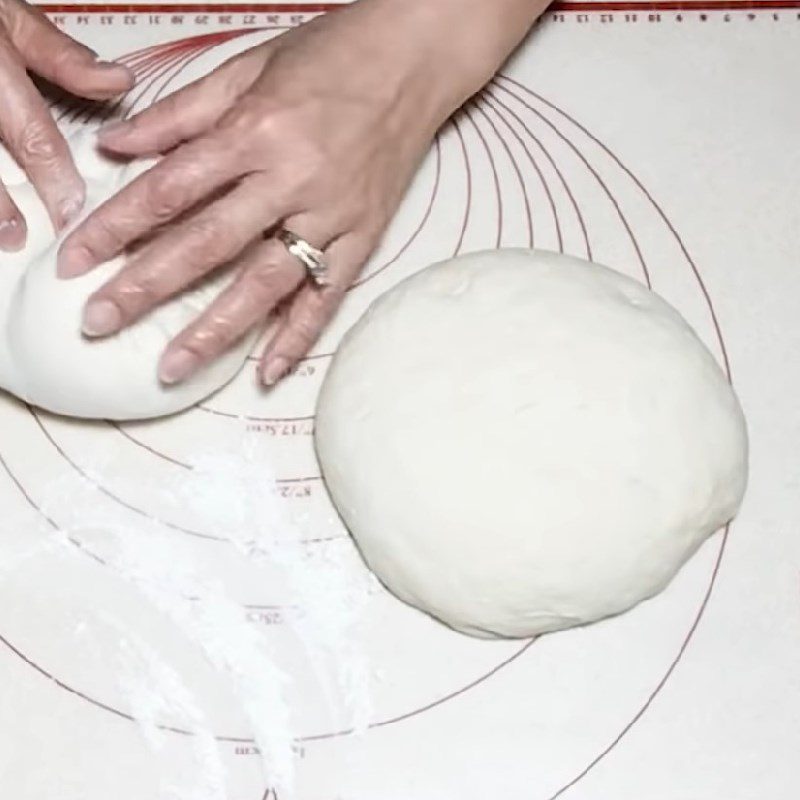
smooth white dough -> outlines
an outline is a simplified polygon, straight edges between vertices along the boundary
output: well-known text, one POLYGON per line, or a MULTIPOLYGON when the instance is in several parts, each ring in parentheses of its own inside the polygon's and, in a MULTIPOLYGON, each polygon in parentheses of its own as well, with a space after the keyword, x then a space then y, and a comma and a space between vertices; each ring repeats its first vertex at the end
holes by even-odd
MULTIPOLYGON (((121 420, 147 418, 171 414, 195 404, 228 382, 241 368, 254 341, 251 335, 191 380, 174 387, 164 387, 157 378, 158 359, 171 338, 192 321, 226 286, 230 278, 224 273, 168 303, 119 334, 105 340, 91 341, 81 335, 82 310, 87 298, 121 267, 123 256, 78 279, 60 281, 56 276, 56 255, 61 239, 57 239, 40 198, 5 152, 0 159, 0 176, 27 220, 29 238, 23 252, 0 255, 0 386, 23 400, 53 412, 69 416, 121 420)), ((84 216, 152 164, 144 162, 122 165, 104 157, 96 149, 94 136, 87 132, 72 137, 69 142, 77 164, 87 183, 87 201, 84 216)))
POLYGON ((504 250, 471 254, 423 270, 379 298, 344 338, 324 383, 316 412, 316 447, 330 493, 370 568, 397 597, 463 632, 482 637, 524 637, 590 622, 625 610, 663 589, 705 538, 732 518, 741 503, 747 476, 747 435, 741 407, 717 363, 681 316, 663 300, 638 283, 605 267, 542 251, 504 250))

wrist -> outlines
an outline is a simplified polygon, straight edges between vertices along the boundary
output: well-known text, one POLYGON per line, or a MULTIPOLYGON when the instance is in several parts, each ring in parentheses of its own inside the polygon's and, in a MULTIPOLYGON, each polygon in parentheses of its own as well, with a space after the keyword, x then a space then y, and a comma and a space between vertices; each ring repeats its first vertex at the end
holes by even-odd
POLYGON ((495 74, 519 44, 549 4, 551 0, 360 0, 351 7, 353 11, 371 16, 365 25, 377 34, 369 46, 378 47, 390 63, 398 65, 409 83, 421 83, 425 97, 420 110, 427 108, 442 121, 485 85, 495 74))

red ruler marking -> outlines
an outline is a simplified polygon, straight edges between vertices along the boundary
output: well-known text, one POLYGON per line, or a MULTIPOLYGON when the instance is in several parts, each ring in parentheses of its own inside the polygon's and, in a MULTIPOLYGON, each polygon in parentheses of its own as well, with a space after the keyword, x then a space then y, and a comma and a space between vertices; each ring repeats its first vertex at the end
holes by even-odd
POLYGON ((312 4, 284 3, 203 3, 193 4, 189 3, 117 4, 92 4, 70 3, 63 4, 35 3, 38 8, 47 13, 79 13, 83 14, 98 13, 125 13, 129 14, 142 13, 177 13, 181 12, 194 13, 204 12, 213 13, 319 13, 335 10, 342 7, 346 3, 316 3, 312 4))
POLYGON ((654 2, 641 2, 636 0, 615 2, 585 2, 564 0, 563 2, 555 2, 549 10, 562 12, 567 11, 578 11, 582 12, 601 11, 709 11, 717 10, 730 11, 800 9, 800 0, 743 0, 739 2, 732 0, 661 0, 654 2))
MULTIPOLYGON (((77 3, 55 4, 37 4, 38 8, 47 13, 60 14, 64 13, 97 14, 120 13, 124 14, 151 13, 319 13, 341 8, 345 3, 329 3, 308 4, 288 3, 251 3, 243 4, 209 3, 187 4, 85 4, 77 3)), ((731 11, 800 9, 800 0, 698 0, 656 0, 652 2, 637 0, 611 2, 576 0, 562 0, 552 4, 548 10, 559 12, 660 11, 731 11)))

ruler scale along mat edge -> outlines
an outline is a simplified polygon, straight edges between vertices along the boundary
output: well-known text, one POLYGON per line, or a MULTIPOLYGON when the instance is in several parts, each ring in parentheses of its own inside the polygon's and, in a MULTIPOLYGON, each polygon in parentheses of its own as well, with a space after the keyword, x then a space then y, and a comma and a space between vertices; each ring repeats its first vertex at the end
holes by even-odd
MULTIPOLYGON (((198 11, 211 12, 216 11, 233 13, 254 11, 277 14, 312 14, 333 11, 347 4, 346 0, 338 3, 198 3, 191 2, 179 3, 105 3, 100 0, 95 3, 39 3, 35 5, 46 13, 146 13, 151 11, 168 12, 174 11, 191 12, 198 11)), ((800 0, 651 0, 620 0, 614 3, 603 0, 587 0, 583 3, 572 0, 555 1, 549 8, 548 12, 576 11, 582 12, 631 11, 691 11, 696 10, 751 11, 793 9, 800 8, 800 0)))

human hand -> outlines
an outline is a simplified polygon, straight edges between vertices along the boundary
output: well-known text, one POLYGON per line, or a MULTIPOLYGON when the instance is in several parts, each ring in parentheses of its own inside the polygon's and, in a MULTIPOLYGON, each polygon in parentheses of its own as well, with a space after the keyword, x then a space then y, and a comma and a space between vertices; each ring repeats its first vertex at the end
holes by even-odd
MULTIPOLYGON (((165 384, 184 380, 233 344, 288 298, 283 316, 261 359, 262 381, 271 386, 308 352, 379 240, 439 126, 456 107, 486 81, 507 52, 477 69, 475 51, 462 55, 469 68, 449 70, 443 38, 464 15, 461 2, 430 3, 370 0, 322 17, 228 61, 209 76, 172 95, 131 120, 102 131, 101 145, 129 157, 172 150, 158 164, 100 207, 69 236, 61 248, 58 267, 60 277, 75 277, 120 253, 132 243, 150 235, 121 271, 90 298, 83 319, 87 336, 110 336, 223 265, 234 266, 235 280, 200 317, 171 342, 161 359, 158 373, 165 384), (324 288, 309 283, 304 266, 272 234, 283 227, 324 251, 329 273, 324 288), (450 15, 438 13, 449 5, 450 15)), ((495 2, 478 1, 487 10, 495 2)), ((502 0, 522 7, 521 0, 502 0)))
MULTIPOLYGON (((28 70, 75 95, 96 100, 111 98, 132 87, 133 77, 125 67, 96 60, 95 53, 60 31, 38 10, 19 0, 0 0, 0 137, 2 142, 28 176, 46 206, 54 228, 60 231, 80 210, 84 201, 84 184, 74 164, 68 148, 45 103, 28 74, 28 70)), ((27 233, 24 218, 0 183, 0 250, 19 250, 24 246, 27 233)))

